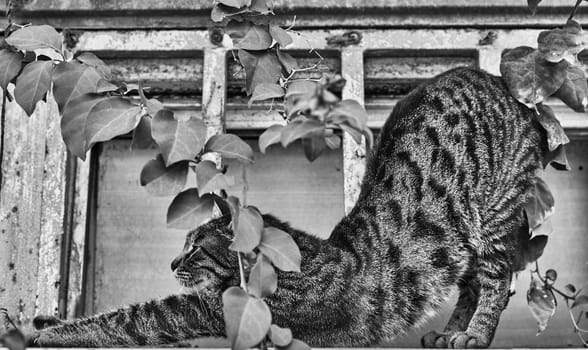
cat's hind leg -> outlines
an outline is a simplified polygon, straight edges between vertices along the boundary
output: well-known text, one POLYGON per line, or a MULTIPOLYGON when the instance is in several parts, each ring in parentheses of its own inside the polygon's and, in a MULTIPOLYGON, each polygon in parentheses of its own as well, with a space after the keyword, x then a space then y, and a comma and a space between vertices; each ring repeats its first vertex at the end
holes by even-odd
POLYGON ((458 285, 459 289, 459 297, 455 308, 443 332, 432 331, 424 335, 421 340, 421 345, 426 348, 448 348, 451 337, 458 332, 462 332, 466 330, 477 307, 480 290, 479 282, 473 274, 470 274, 468 278, 462 279, 458 285))

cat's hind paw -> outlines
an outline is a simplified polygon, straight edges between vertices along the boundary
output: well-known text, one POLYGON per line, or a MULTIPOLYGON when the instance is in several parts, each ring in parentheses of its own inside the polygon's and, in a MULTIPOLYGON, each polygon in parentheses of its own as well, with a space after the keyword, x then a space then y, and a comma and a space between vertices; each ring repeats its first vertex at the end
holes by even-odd
POLYGON ((434 331, 430 331, 421 338, 421 346, 424 348, 447 348, 449 344, 449 340, 452 334, 440 333, 434 331))
POLYGON ((482 335, 475 334, 471 334, 467 332, 455 332, 451 337, 449 341, 449 347, 454 349, 475 348, 486 348, 491 344, 488 338, 482 335))

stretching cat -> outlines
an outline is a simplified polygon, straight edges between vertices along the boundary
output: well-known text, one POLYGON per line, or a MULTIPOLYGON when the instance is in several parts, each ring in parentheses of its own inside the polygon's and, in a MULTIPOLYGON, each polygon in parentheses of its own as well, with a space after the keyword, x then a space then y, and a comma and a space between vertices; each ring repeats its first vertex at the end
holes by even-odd
MULTIPOLYGON (((293 235, 302 253, 301 273, 279 272, 278 291, 267 299, 275 324, 292 329, 295 336, 314 346, 366 346, 386 342, 427 320, 447 298, 452 287, 458 285, 460 294, 455 310, 443 333, 430 332, 423 337, 422 346, 464 348, 489 346, 503 310, 508 302, 511 276, 526 265, 519 253, 528 240, 528 228, 523 209, 541 163, 545 135, 534 120, 532 111, 515 101, 500 78, 475 69, 459 68, 445 73, 421 85, 397 105, 381 131, 378 143, 370 153, 359 199, 353 209, 334 229, 328 240, 322 240, 295 229, 269 215, 264 215, 265 225, 279 228, 293 235)), ((32 344, 38 346, 126 346, 167 344, 190 338, 224 335, 221 294, 229 286, 238 285, 237 255, 227 249, 231 241, 230 217, 221 217, 203 225, 188 235, 183 253, 171 264, 177 278, 190 293, 134 305, 112 312, 56 325, 40 330, 32 336, 32 344)))

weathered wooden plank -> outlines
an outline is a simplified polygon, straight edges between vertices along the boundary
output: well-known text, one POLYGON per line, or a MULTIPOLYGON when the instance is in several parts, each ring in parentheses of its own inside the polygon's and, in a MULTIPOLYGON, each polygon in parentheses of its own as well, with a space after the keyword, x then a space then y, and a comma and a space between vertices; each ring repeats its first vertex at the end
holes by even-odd
MULTIPOLYGON (((361 182, 365 171, 365 161, 366 149, 365 140, 360 146, 353 140, 349 134, 344 133, 342 145, 343 151, 343 167, 344 183, 345 213, 348 213, 353 207, 359 195, 361 182)), ((341 54, 341 73, 346 82, 342 95, 343 99, 353 99, 363 105, 364 101, 364 91, 363 48, 353 46, 342 49, 341 54)))
POLYGON ((224 115, 226 95, 227 80, 226 49, 221 47, 217 48, 209 48, 205 49, 204 58, 204 65, 202 87, 202 109, 203 117, 208 129, 208 136, 224 132, 224 115))
POLYGON ((0 187, 0 240, 1 244, 0 265, 0 281, 4 281, 0 289, 0 304, 8 308, 18 322, 27 326, 37 313, 54 314, 57 308, 57 298, 59 286, 59 252, 63 214, 63 176, 65 164, 65 155, 62 148, 57 107, 51 97, 46 104, 41 102, 33 115, 29 118, 16 103, 7 103, 5 127, 1 134, 4 139, 4 148, 2 156, 2 183, 0 187))

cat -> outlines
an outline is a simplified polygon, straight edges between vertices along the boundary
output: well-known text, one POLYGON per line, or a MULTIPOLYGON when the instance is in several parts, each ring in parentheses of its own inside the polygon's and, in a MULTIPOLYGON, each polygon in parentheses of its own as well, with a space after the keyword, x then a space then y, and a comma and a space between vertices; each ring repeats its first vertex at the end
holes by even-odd
MULTIPOLYGON (((519 252, 529 239, 529 230, 523 207, 529 196, 545 151, 545 135, 530 110, 514 99, 501 79, 477 69, 458 68, 439 75, 419 86, 396 105, 380 132, 376 145, 369 152, 360 194, 355 207, 335 226, 329 239, 323 240, 295 229, 271 215, 263 215, 264 225, 276 227, 291 234, 302 252, 301 273, 278 272, 278 290, 266 299, 276 325, 291 328, 294 336, 318 347, 336 346, 359 347, 384 343, 425 322, 449 296, 452 287, 459 286, 459 296, 455 310, 443 332, 428 332, 421 340, 423 346, 460 348, 489 347, 501 314, 508 302, 511 277, 528 263, 519 252)), ((75 321, 59 321, 51 318, 37 319, 40 329, 30 336, 31 345, 47 347, 101 347, 169 344, 192 338, 225 335, 221 295, 227 287, 239 284, 237 254, 227 249, 231 241, 230 217, 224 216, 212 220, 189 233, 182 253, 172 264, 172 270, 186 293, 133 305, 114 311, 75 321)))

